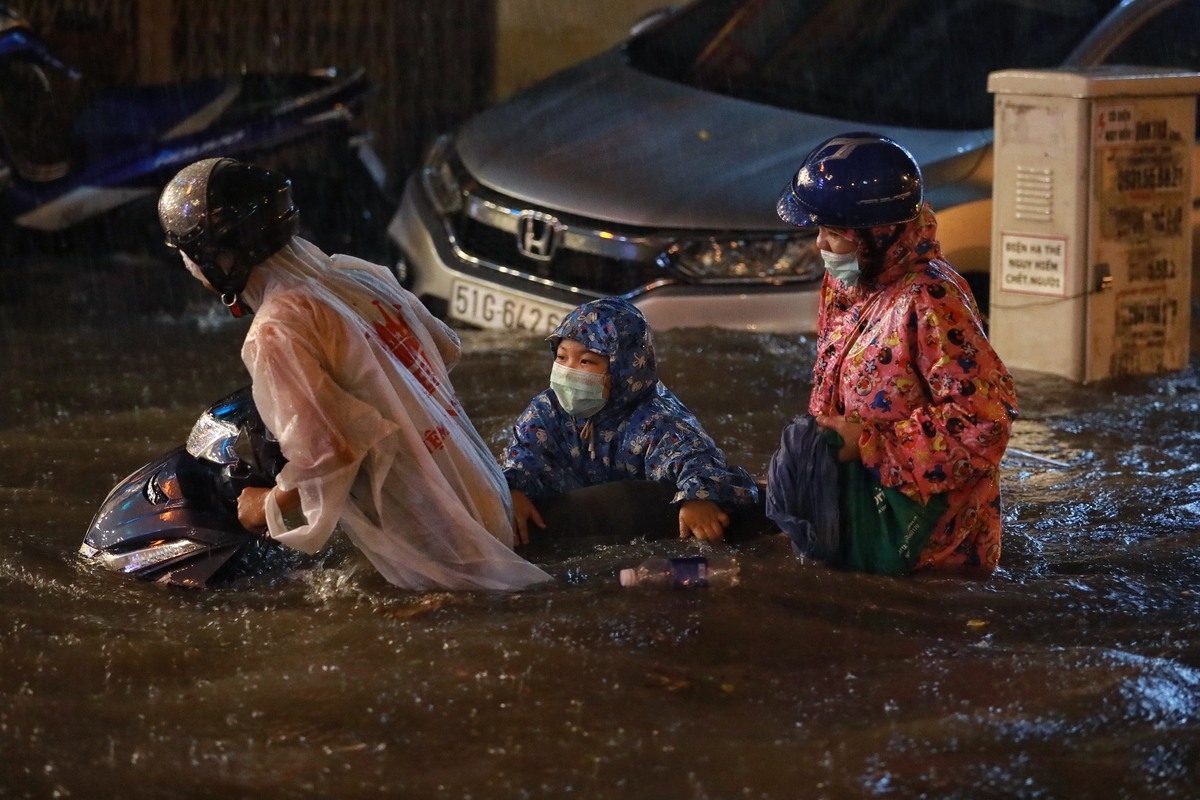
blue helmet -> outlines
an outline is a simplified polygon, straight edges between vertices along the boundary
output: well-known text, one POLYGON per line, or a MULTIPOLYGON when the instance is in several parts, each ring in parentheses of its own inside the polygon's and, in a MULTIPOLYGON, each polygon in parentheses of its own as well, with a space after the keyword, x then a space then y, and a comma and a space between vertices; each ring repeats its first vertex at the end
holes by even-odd
POLYGON ((790 183, 781 193, 776 209, 780 218, 790 224, 803 227, 818 225, 837 228, 866 228, 906 223, 919 215, 923 199, 921 171, 914 157, 898 143, 882 135, 865 132, 851 132, 829 138, 811 151, 790 183))

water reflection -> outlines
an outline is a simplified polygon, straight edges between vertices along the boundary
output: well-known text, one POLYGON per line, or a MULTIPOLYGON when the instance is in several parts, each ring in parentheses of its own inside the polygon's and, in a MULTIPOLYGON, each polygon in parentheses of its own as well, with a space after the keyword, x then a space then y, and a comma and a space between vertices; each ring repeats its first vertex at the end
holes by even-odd
MULTIPOLYGON (((722 592, 634 592, 617 586, 618 568, 696 544, 566 542, 544 556, 556 584, 514 596, 394 591, 344 542, 334 546, 321 565, 286 569, 218 591, 170 591, 82 568, 73 556, 93 511, 117 479, 182 439, 199 410, 247 380, 237 354, 245 323, 164 320, 139 323, 77 314, 65 324, 42 316, 2 317, 0 448, 0 676, 7 698, 0 710, 1 797, 125 795, 129 796, 689 797, 1186 797, 1200 794, 1200 657, 1196 576, 1200 567, 1200 440, 1194 420, 1200 397, 1200 370, 1083 388, 1044 375, 1018 374, 1022 413, 1003 472, 1006 528, 1001 570, 984 583, 934 577, 900 580, 839 573, 796 560, 775 536, 737 546, 743 586, 722 592)), ((761 474, 785 422, 806 403, 814 345, 802 337, 681 330, 658 335, 664 380, 696 411, 734 460, 761 474)), ((543 342, 470 331, 455 383, 472 418, 497 451, 507 425, 549 378, 549 350, 543 342)))

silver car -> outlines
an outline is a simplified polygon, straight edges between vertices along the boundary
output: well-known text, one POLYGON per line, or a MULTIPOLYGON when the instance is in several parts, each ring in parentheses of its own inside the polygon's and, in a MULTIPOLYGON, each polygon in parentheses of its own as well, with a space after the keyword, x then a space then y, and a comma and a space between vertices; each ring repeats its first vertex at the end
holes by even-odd
POLYGON ((810 148, 831 135, 852 130, 878 131, 907 145, 922 166, 945 254, 968 278, 986 305, 991 219, 993 97, 986 90, 987 75, 996 69, 1129 64, 1200 69, 1200 0, 710 0, 698 1, 648 18, 621 46, 578 64, 479 114, 433 144, 420 169, 412 175, 388 232, 403 253, 398 270, 433 312, 462 324, 546 334, 572 307, 601 295, 624 295, 642 309, 653 327, 710 326, 777 332, 813 331, 822 269, 810 232, 787 227, 774 214, 777 196, 810 148))

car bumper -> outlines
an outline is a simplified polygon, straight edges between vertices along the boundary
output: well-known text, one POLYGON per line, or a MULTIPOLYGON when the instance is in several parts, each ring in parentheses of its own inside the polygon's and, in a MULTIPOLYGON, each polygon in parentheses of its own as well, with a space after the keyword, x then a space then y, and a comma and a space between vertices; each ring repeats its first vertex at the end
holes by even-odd
MULTIPOLYGON (((566 313, 597 295, 571 290, 523 273, 466 256, 456 248, 451 234, 414 177, 408 180, 400 207, 389 224, 388 234, 399 247, 405 261, 406 280, 412 291, 437 314, 455 322, 491 329, 503 329, 547 335, 566 313)), ((820 281, 799 284, 703 285, 661 282, 624 295, 638 307, 655 330, 707 326, 738 330, 786 333, 811 333, 816 327, 820 281)))

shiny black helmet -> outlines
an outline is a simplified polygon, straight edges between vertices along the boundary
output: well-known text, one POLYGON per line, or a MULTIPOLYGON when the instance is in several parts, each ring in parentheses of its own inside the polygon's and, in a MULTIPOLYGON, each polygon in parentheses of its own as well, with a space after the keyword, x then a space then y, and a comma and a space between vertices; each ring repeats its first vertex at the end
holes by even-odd
POLYGON ((919 166, 909 151, 891 139, 875 133, 853 132, 829 138, 811 151, 790 183, 783 190, 777 204, 777 213, 785 222, 802 227, 817 225, 836 228, 868 228, 909 222, 919 215, 923 199, 923 181, 919 166))
POLYGON ((198 265, 209 283, 224 295, 232 297, 241 292, 252 268, 285 246, 297 231, 298 213, 292 200, 291 181, 281 174, 228 158, 212 158, 196 162, 182 169, 166 186, 159 198, 158 212, 168 245, 179 249, 198 265))

